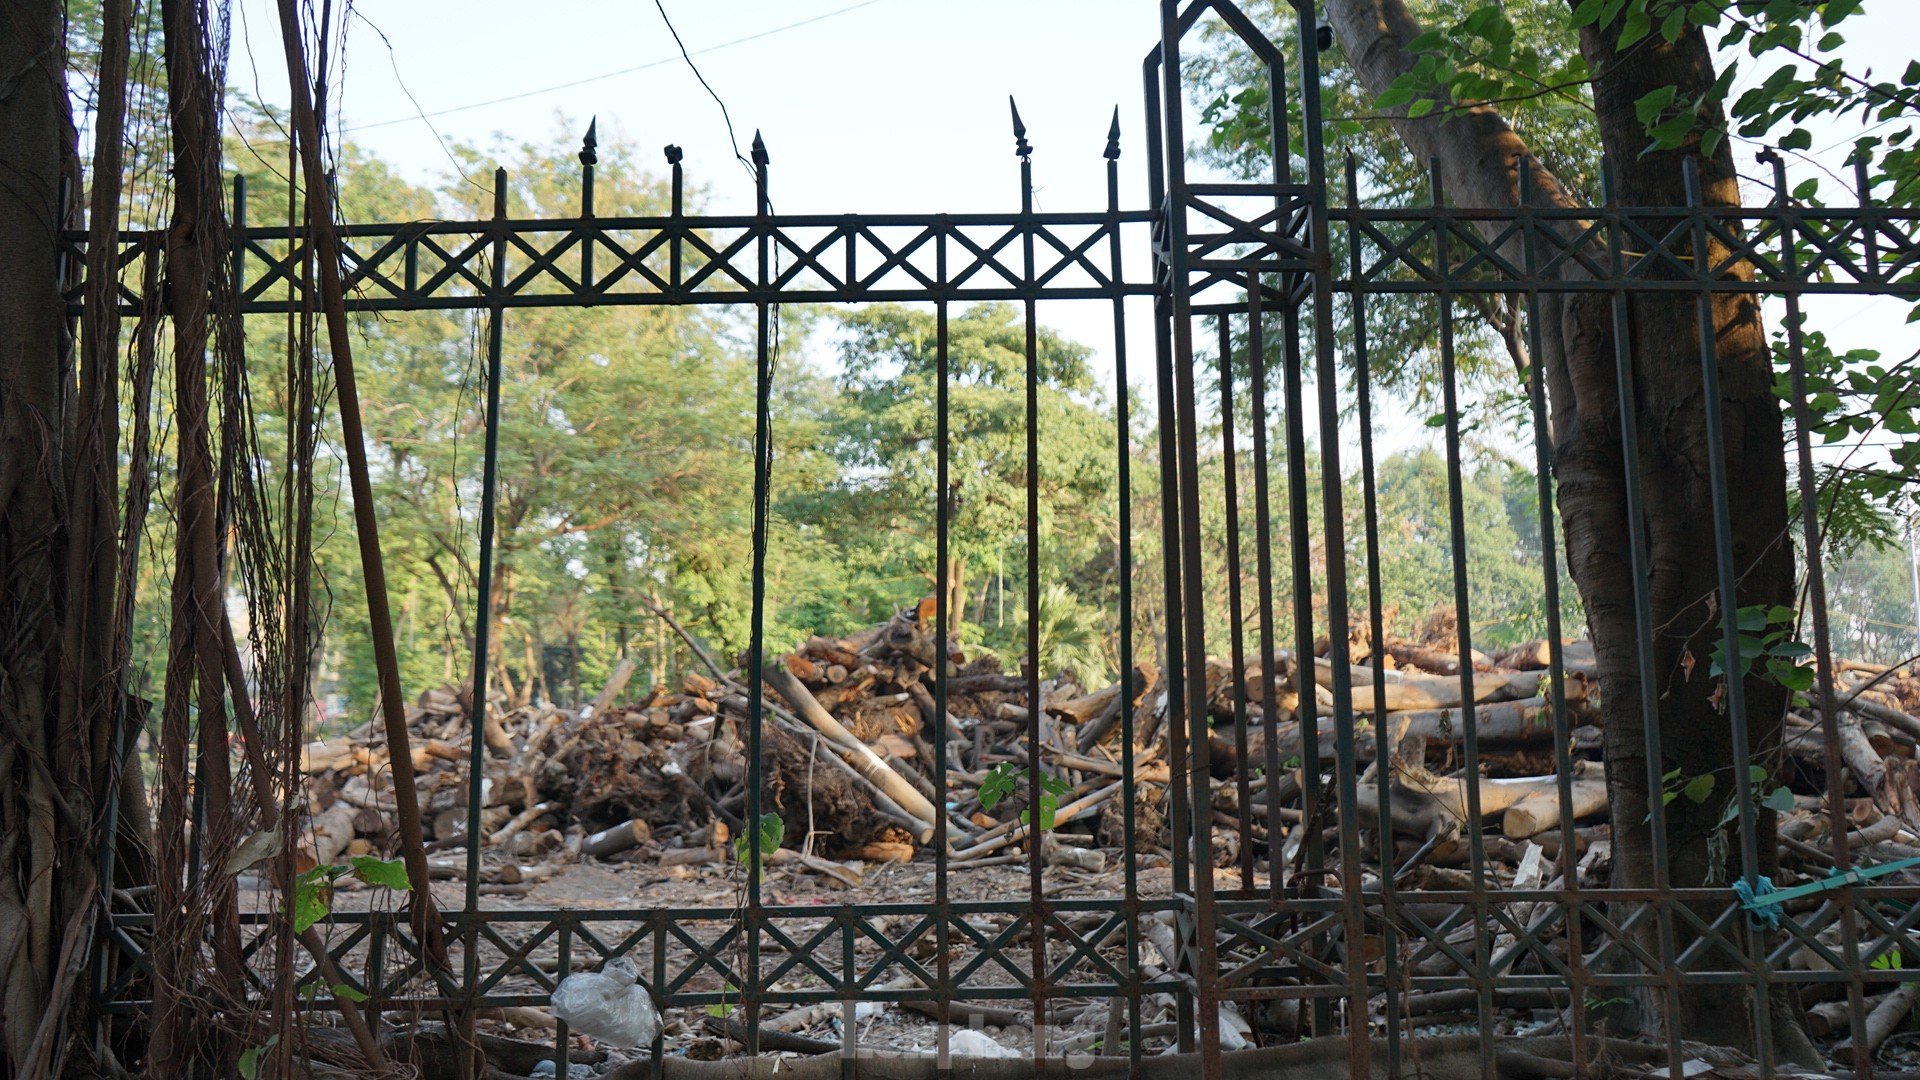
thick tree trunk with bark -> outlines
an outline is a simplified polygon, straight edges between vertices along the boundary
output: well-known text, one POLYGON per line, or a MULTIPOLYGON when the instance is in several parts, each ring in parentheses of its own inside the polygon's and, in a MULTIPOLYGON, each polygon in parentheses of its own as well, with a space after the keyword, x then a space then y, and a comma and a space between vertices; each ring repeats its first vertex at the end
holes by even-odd
MULTIPOLYGON (((1688 777, 1718 771, 1716 794, 1700 807, 1681 799, 1668 806, 1666 882, 1675 887, 1722 885, 1740 875, 1738 838, 1714 828, 1733 791, 1728 770, 1750 764, 1733 760, 1729 719, 1718 706, 1707 664, 1721 631, 1697 299, 1691 295, 1628 295, 1625 353, 1630 359, 1654 646, 1651 660, 1662 750, 1658 773, 1678 768, 1688 777)), ((1646 889, 1656 883, 1648 814, 1649 786, 1629 537, 1613 304, 1606 295, 1567 294, 1542 298, 1542 366, 1551 405, 1551 446, 1569 570, 1583 600, 1597 654, 1612 810, 1615 886, 1646 889)), ((1788 539, 1783 426, 1758 307, 1746 297, 1718 296, 1709 308, 1721 387, 1727 469, 1739 492, 1730 502, 1738 605, 1793 603, 1793 564, 1788 539)), ((1615 49, 1616 28, 1586 31, 1581 44, 1592 72, 1600 138, 1616 169, 1618 201, 1633 208, 1686 206, 1683 160, 1701 157, 1701 199, 1708 206, 1738 206, 1740 197, 1728 146, 1703 156, 1697 137, 1674 151, 1651 153, 1633 102, 1657 86, 1676 85, 1683 101, 1715 79, 1705 37, 1691 28, 1672 44, 1654 36, 1622 54, 1615 49)), ((1393 128, 1412 153, 1440 160, 1453 201, 1464 207, 1504 208, 1519 205, 1525 144, 1491 106, 1411 118, 1394 109, 1393 128)), ((1338 40, 1368 91, 1383 93, 1416 59, 1403 47, 1421 31, 1401 0, 1329 0, 1327 10, 1338 40)), ((1751 1001, 1739 988, 1688 987, 1671 1021, 1684 1038, 1750 1048, 1754 1041, 1751 1001)), ((1744 684, 1750 746, 1775 747, 1786 700, 1781 687, 1750 678, 1744 684)), ((1811 1061, 1812 1049, 1783 999, 1772 1004, 1775 1050, 1790 1059, 1811 1061)), ((1542 206, 1576 205, 1549 170, 1533 162, 1533 202, 1542 206)), ((1772 812, 1759 812, 1761 874, 1772 873, 1777 856, 1772 812)), ((1692 937, 1679 926, 1680 949, 1692 937)))
POLYGON ((74 150, 65 84, 62 5, 46 0, 5 0, 0 9, 0 171, 7 179, 0 187, 0 575, 0 716, 7 718, 0 739, 0 1018, 0 1055, 10 1073, 27 1059, 55 972, 60 935, 72 904, 60 866, 62 847, 52 778, 32 765, 51 756, 59 706, 58 681, 64 607, 63 582, 67 362, 57 247, 62 221, 61 177, 74 150))
MULTIPOLYGON (((127 646, 116 588, 121 564, 117 512, 117 315, 98 315, 87 322, 85 359, 77 366, 61 288, 77 278, 78 265, 60 259, 60 233, 76 223, 81 190, 66 80, 63 6, 43 0, 0 0, 0 260, 0 719, 0 1024, 0 1074, 64 1075, 104 888, 97 879, 103 795, 119 782, 110 748, 127 711, 121 688, 127 646)), ((116 224, 130 9, 119 0, 104 5, 93 201, 96 233, 111 236, 116 224)), ((115 265, 111 243, 88 257, 107 269, 115 265)), ((103 268, 94 275, 100 292, 111 296, 114 274, 103 268)))

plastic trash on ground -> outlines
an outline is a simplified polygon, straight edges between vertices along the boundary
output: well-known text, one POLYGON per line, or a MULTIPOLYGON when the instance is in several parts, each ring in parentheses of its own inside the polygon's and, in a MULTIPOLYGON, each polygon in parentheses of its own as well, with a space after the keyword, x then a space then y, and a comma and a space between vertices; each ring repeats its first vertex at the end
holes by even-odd
POLYGON ((949 1046, 950 1055, 957 1057, 997 1058, 1017 1058, 1023 1056, 1019 1051, 1002 1045, 983 1032, 970 1028, 963 1028, 951 1032, 949 1046))
POLYGON ((651 1043, 660 1029, 660 1020, 646 988, 637 982, 637 970, 627 958, 621 957, 608 962, 600 972, 575 973, 562 980, 553 993, 551 1003, 553 1015, 571 1025, 572 1029, 617 1047, 633 1047, 651 1043))

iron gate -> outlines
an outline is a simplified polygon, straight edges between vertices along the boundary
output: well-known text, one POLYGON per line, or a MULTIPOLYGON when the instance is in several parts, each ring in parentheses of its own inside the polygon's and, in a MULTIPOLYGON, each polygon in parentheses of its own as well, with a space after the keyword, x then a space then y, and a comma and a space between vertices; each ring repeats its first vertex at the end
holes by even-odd
MULTIPOLYGON (((1872 205, 1813 211, 1780 197, 1769 206, 1544 209, 1364 208, 1349 164, 1339 207, 1320 129, 1316 27, 1308 1, 1285 48, 1226 0, 1164 1, 1161 38, 1143 65, 1151 187, 1144 207, 1126 208, 1119 189, 1119 114, 1106 142, 1107 206, 1073 213, 1033 209, 1033 148, 1014 113, 1018 211, 985 214, 777 215, 770 210, 771 154, 755 137, 756 213, 729 217, 683 213, 681 162, 669 154, 674 202, 664 217, 600 217, 592 205, 593 163, 583 163, 581 214, 568 219, 515 219, 501 194, 492 219, 343 226, 352 311, 484 310, 490 319, 479 613, 488 613, 503 321, 514 308, 580 305, 727 305, 755 312, 757 373, 748 820, 759 820, 766 526, 774 442, 770 404, 774 314, 781 304, 912 301, 937 311, 939 491, 947 488, 947 315, 955 304, 1018 303, 1026 324, 1029 477, 1046 433, 1034 422, 1036 335, 1043 303, 1104 301, 1113 313, 1117 427, 1129 431, 1127 306, 1151 304, 1161 506, 1173 873, 1169 892, 1144 891, 1129 857, 1119 895, 1055 899, 1035 858, 1025 897, 972 902, 948 900, 948 821, 936 822, 933 901, 786 907, 764 896, 753 845, 741 907, 490 911, 478 895, 480 845, 468 846, 465 906, 446 912, 454 970, 430 971, 402 913, 333 913, 333 955, 377 1008, 544 1004, 561 972, 632 955, 661 1007, 737 1005, 752 1049, 768 1007, 820 1002, 1006 1000, 1028 1003, 1040 1055, 1050 1008, 1064 998, 1120 1001, 1132 1066, 1140 1064, 1143 1000, 1165 993, 1177 1002, 1179 1041, 1219 1075, 1220 1003, 1295 999, 1314 1033, 1369 1032, 1349 1042, 1357 1076, 1377 1051, 1396 1061, 1419 1020, 1408 1002, 1432 991, 1459 991, 1491 1061, 1496 1012, 1507 996, 1537 991, 1568 1007, 1577 1041, 1592 1001, 1635 988, 1675 995, 1694 985, 1903 982, 1917 970, 1874 966, 1875 957, 1914 953, 1920 888, 1840 882, 1767 934, 1742 934, 1749 910, 1732 889, 1499 888, 1473 833, 1470 888, 1414 890, 1340 871, 1363 863, 1358 737, 1386 719, 1354 708, 1344 613, 1363 610, 1379 641, 1381 549, 1375 513, 1366 327, 1369 299, 1415 293, 1438 304, 1441 356, 1451 356, 1454 305, 1477 295, 1520 296, 1530 311, 1547 295, 1589 290, 1621 309, 1632 292, 1750 293, 1794 306, 1806 294, 1860 293, 1920 300, 1916 212, 1872 205), (1284 650, 1311 657, 1317 629, 1331 642, 1331 748, 1314 722, 1298 728, 1303 790, 1298 823, 1268 799, 1266 836, 1300 835, 1301 872, 1256 877, 1254 822, 1241 816, 1239 887, 1222 888, 1215 876, 1206 659, 1211 644, 1271 673, 1284 650), (1282 148, 1266 181, 1189 180, 1182 43, 1209 16, 1240 37, 1268 72, 1274 147, 1282 148), (1238 588, 1244 567, 1209 565, 1200 544, 1202 439, 1209 415, 1233 418, 1232 381, 1206 379, 1210 332, 1213 359, 1248 371, 1251 449, 1236 460, 1231 422, 1221 435, 1228 483, 1244 468, 1253 484, 1253 611, 1238 588), (1162 914, 1172 918, 1180 957, 1170 970, 1144 974, 1142 925, 1162 914), (1318 492, 1306 471, 1308 420, 1358 438, 1358 465, 1343 462, 1343 438, 1321 438, 1318 492), (1687 925, 1700 943, 1650 956, 1634 939, 1642 928, 1687 925), (1231 582, 1231 642, 1208 641, 1207 598, 1231 582), (1364 535, 1348 538, 1345 478, 1359 477, 1364 535), (1824 970, 1789 970, 1783 959, 1809 946, 1831 961, 1824 970), (1862 948, 1842 956, 1817 936, 1840 923, 1862 948), (1294 642, 1276 641, 1278 603, 1290 603, 1294 642), (1733 253, 1718 264, 1703 257, 1709 235, 1733 253), (1287 131, 1291 94, 1306 123, 1287 131), (1347 265, 1334 264, 1335 233, 1345 240, 1347 265), (1451 939, 1478 925, 1470 951, 1451 939), (907 974, 919 987, 881 985, 907 974)), ((232 238, 245 315, 301 310, 303 230, 248 224, 236 189, 232 238)), ((97 991, 111 1010, 137 1010, 144 915, 113 915, 109 939, 128 961, 97 991)), ((1561 640, 1551 461, 1536 437, 1547 639, 1561 640)), ((1245 807, 1253 777, 1280 777, 1282 710, 1270 677, 1258 706, 1260 754, 1233 779, 1245 807)), ((1467 597, 1458 419, 1448 370, 1445 424, 1456 592, 1467 597)), ((1575 753, 1557 645, 1547 712, 1565 799, 1575 753)), ((1134 523, 1125 497, 1116 506, 1122 609, 1134 611, 1134 523)), ((1038 486, 1027 484, 1028 626, 1039 616, 1038 486)), ((1478 723, 1471 665, 1461 665, 1464 765, 1475 771, 1478 723)), ((1041 709, 1029 708, 1027 785, 1039 803, 1041 709)), ((158 259, 158 236, 128 234, 120 265, 158 259)), ((1122 792, 1136 783, 1131 710, 1122 709, 1122 792)), ((949 505, 934 505, 938 565, 948 562, 949 505)), ((1029 633, 1026 701, 1040 701, 1037 643, 1029 633)), ((936 789, 946 791, 945 725, 934 724, 936 789)), ((1791 401, 1803 438, 1790 451, 1807 476, 1806 401, 1791 401)), ((1123 679, 1143 647, 1120 618, 1123 679)), ((1545 394, 1537 374, 1528 389, 1536 431, 1545 430, 1545 394)), ((1787 321, 1788 361, 1800 375, 1801 327, 1787 321)), ((1815 644, 1828 697, 1832 664, 1822 624, 1815 644)), ((1312 665, 1300 663, 1300 700, 1314 699, 1312 665)), ((473 739, 472 782, 483 776, 483 740, 473 739)), ((940 664, 933 694, 945 712, 947 664, 940 664)), ((1238 499, 1226 506, 1229 533, 1242 535, 1238 499)), ((1249 726, 1238 726, 1237 758, 1249 761, 1249 726)), ((1819 551, 1819 524, 1807 510, 1808 550, 1819 551)), ((475 663, 476 702, 485 702, 485 664, 475 663)), ((1121 438, 1120 491, 1134 466, 1121 438)), ((255 912, 246 921, 257 935, 273 916, 255 912)), ((1135 800, 1122 799, 1131 848, 1135 800)), ((66 241, 82 266, 85 234, 66 241)), ((1463 611, 1460 656, 1473 646, 1463 611)))

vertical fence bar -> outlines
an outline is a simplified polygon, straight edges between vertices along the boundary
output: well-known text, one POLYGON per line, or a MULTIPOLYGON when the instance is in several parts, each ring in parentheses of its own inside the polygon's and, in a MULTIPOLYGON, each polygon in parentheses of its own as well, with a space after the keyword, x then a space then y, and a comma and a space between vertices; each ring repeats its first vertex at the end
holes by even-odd
MULTIPOLYGON (((1178 138, 1163 131, 1160 69, 1166 62, 1166 38, 1176 33, 1171 2, 1162 0, 1162 40, 1145 61, 1143 73, 1147 124, 1150 201, 1159 214, 1154 224, 1156 249, 1166 261, 1155 268, 1157 285, 1154 296, 1155 372, 1163 582, 1163 666, 1166 738, 1169 766, 1166 822, 1173 894, 1185 895, 1190 888, 1191 870, 1185 839, 1190 823, 1187 811, 1187 788, 1181 781, 1187 765, 1182 578, 1179 491, 1176 444, 1177 409, 1174 403, 1172 305, 1173 276, 1171 236, 1177 205, 1169 190, 1169 158, 1179 145, 1178 138)), ((1176 1047, 1185 1054, 1194 1050, 1195 1013, 1191 986, 1182 982, 1175 991, 1176 1047)), ((1167 957, 1168 964, 1177 966, 1181 958, 1167 957)))
MULTIPOLYGON (((1396 921, 1395 844, 1391 794, 1397 759, 1386 717, 1386 670, 1382 660, 1385 642, 1383 591, 1372 424, 1371 361, 1367 331, 1367 295, 1363 286, 1362 235, 1350 218, 1348 231, 1349 267, 1353 284, 1351 298, 1353 355, 1368 602, 1368 628, 1371 656, 1372 721, 1375 734, 1375 771, 1381 865, 1380 892, 1385 1034, 1389 1070, 1400 1068, 1400 1027, 1399 1004, 1402 974, 1396 921)), ((1349 213, 1358 214, 1360 206, 1356 157, 1350 152, 1345 161, 1345 179, 1349 213)))
POLYGON ((1523 157, 1519 164, 1517 222, 1521 231, 1523 276, 1530 286, 1524 297, 1528 354, 1527 388, 1532 426, 1541 550, 1544 617, 1548 655, 1549 698, 1557 775, 1563 779, 1557 786, 1561 819, 1559 860, 1569 971, 1569 1032, 1575 1076, 1587 1075, 1587 973, 1583 936, 1575 818, 1570 781, 1574 767, 1566 697, 1561 599, 1556 538, 1555 492, 1549 443, 1551 430, 1545 388, 1538 236, 1541 224, 1533 215, 1534 179, 1532 159, 1523 157))
MULTIPOLYGON (((1789 403, 1794 422, 1797 475, 1808 598, 1813 632, 1827 790, 1827 804, 1835 872, 1844 874, 1851 869, 1850 821, 1846 809, 1846 769, 1841 749, 1828 607, 1811 437, 1812 418, 1808 402, 1802 313, 1798 288, 1788 287, 1783 294, 1791 392, 1789 403)), ((1868 1049, 1864 980, 1866 970, 1861 963, 1856 891, 1850 884, 1837 889, 1834 902, 1842 932, 1842 954, 1847 960, 1848 1017, 1856 1076, 1872 1075, 1872 1056, 1868 1049)), ((1772 167, 1776 197, 1773 207, 1780 216, 1781 256, 1785 281, 1795 286, 1802 281, 1798 247, 1799 217, 1789 195, 1784 161, 1769 149, 1759 159, 1772 167)))
POLYGON ((669 144, 663 150, 670 169, 670 214, 673 222, 668 243, 668 276, 669 290, 678 300, 683 287, 685 233, 684 216, 684 182, 682 161, 683 151, 680 146, 669 144))
MULTIPOLYGON (((1715 554, 1727 675, 1724 681, 1731 740, 1741 876, 1749 890, 1755 887, 1759 874, 1757 831, 1749 768, 1750 752, 1745 700, 1745 666, 1740 649, 1741 631, 1729 496, 1717 348, 1717 330, 1713 316, 1713 270, 1696 158, 1683 162, 1683 175, 1690 212, 1699 340, 1714 525, 1715 554)), ((1758 976, 1750 982, 1757 1057, 1763 1074, 1772 1070, 1770 987, 1765 955, 1764 931, 1749 929, 1745 944, 1758 976)))
MULTIPOLYGON (((949 872, 947 731, 949 662, 950 544, 952 493, 950 489, 949 308, 944 296, 936 302, 936 563, 939 569, 936 596, 937 633, 935 637, 933 742, 935 803, 934 868, 934 905, 938 1018, 936 1050, 943 1068, 950 1055, 952 984, 951 986, 949 872)), ((935 240, 936 278, 944 294, 948 280, 948 224, 943 220, 935 240)))
POLYGON ((1044 885, 1046 829, 1042 818, 1042 775, 1043 707, 1039 658, 1040 592, 1038 405, 1039 372, 1031 147, 1025 136, 1025 127, 1009 98, 1020 171, 1023 317, 1025 365, 1025 461, 1026 601, 1025 674, 1027 703, 1027 773, 1029 904, 1028 918, 1031 948, 1031 999, 1033 1011, 1033 1061, 1039 1069, 1047 1057, 1046 1039, 1048 986, 1046 942, 1048 907, 1044 885))
POLYGON ((1463 491, 1461 443, 1450 246, 1451 219, 1447 209, 1441 164, 1437 158, 1429 160, 1429 175, 1435 267, 1438 278, 1440 356, 1450 549, 1461 709, 1467 845, 1475 921, 1482 931, 1474 936, 1474 970, 1471 977, 1475 990, 1483 1075, 1493 1076, 1492 1038, 1494 1018, 1492 986, 1491 918, 1487 894, 1487 867, 1483 835, 1478 722, 1472 652, 1470 589, 1467 573, 1467 547, 1463 491))
POLYGON ((1171 356, 1179 419, 1176 445, 1180 516, 1176 528, 1184 537, 1180 561, 1184 587, 1183 616, 1186 733, 1190 742, 1188 773, 1173 773, 1172 785, 1188 784, 1194 907, 1192 974, 1196 998, 1199 1047, 1203 1072, 1217 1076, 1220 1069, 1219 1010, 1214 991, 1216 978, 1215 904, 1211 850, 1211 812, 1202 571, 1194 376, 1194 353, 1185 216, 1189 197, 1184 170, 1183 108, 1185 88, 1181 80, 1180 24, 1177 0, 1162 0, 1162 81, 1168 183, 1165 246, 1168 263, 1168 312, 1172 342, 1171 356))
POLYGON ((506 264, 507 172, 497 167, 494 178, 494 234, 491 249, 489 320, 487 345, 483 461, 475 629, 467 788, 465 891, 463 917, 468 935, 464 969, 467 985, 477 985, 479 960, 478 919, 483 810, 487 795, 485 726, 488 706, 488 664, 491 643, 494 554, 499 464, 499 443, 506 264))
MULTIPOLYGON (((1669 898, 1666 813, 1662 798, 1663 754, 1659 707, 1654 668, 1654 629, 1644 508, 1641 495, 1638 410, 1628 294, 1625 290, 1624 214, 1615 197, 1611 161, 1602 161, 1602 185, 1608 249, 1608 280, 1619 286, 1609 294, 1621 444, 1621 462, 1635 618, 1636 681, 1640 700, 1648 789, 1648 818, 1654 889, 1662 898, 1655 902, 1656 929, 1667 1015, 1678 1015, 1680 986, 1669 898)), ((1678 1080, 1683 1059, 1676 1025, 1667 1025, 1666 1039, 1671 1075, 1678 1080)))
MULTIPOLYGON (((1322 831, 1322 773, 1317 686, 1314 669, 1312 560, 1307 452, 1304 423, 1305 407, 1300 315, 1295 298, 1289 297, 1283 310, 1285 427, 1289 537, 1293 610, 1295 687, 1301 745, 1302 817, 1298 827, 1301 844, 1297 857, 1303 870, 1299 890, 1303 896, 1324 889, 1325 847, 1322 831)), ((1313 1034, 1323 1036, 1333 1034, 1333 1004, 1322 995, 1312 997, 1313 1034)), ((1328 943, 1324 935, 1316 934, 1309 946, 1317 952, 1328 943)))
MULTIPOLYGON (((570 1027, 567 1020, 555 1016, 553 1061, 556 1077, 570 1077, 569 1062, 570 1027)), ((572 962, 572 945, 573 923, 568 918, 560 923, 557 944, 556 984, 570 975, 572 962)))
POLYGON ((760 132, 756 131, 751 149, 756 191, 755 247, 757 264, 756 337, 756 400, 749 667, 749 709, 746 835, 747 889, 746 905, 747 975, 740 993, 746 1016, 746 1051, 750 1056, 759 1053, 759 1014, 764 988, 760 985, 759 958, 761 928, 764 916, 761 881, 765 859, 761 850, 761 819, 764 809, 765 764, 763 757, 766 573, 772 458, 771 404, 772 364, 772 301, 770 289, 772 221, 768 187, 769 156, 760 132))
POLYGON ((1248 703, 1245 688, 1246 671, 1240 546, 1241 537, 1234 439, 1234 415, 1231 319, 1225 312, 1217 317, 1219 340, 1219 408, 1220 412, 1224 501, 1226 513, 1226 572, 1228 581, 1230 649, 1233 693, 1236 792, 1239 808, 1239 858, 1241 881, 1235 895, 1249 896, 1254 880, 1251 778, 1248 733, 1248 703))
POLYGON ((1255 569, 1262 724, 1266 808, 1268 895, 1269 907, 1278 909, 1284 880, 1282 797, 1283 764, 1279 752, 1278 660, 1274 623, 1270 467, 1266 386, 1268 377, 1261 274, 1251 273, 1248 306, 1249 398, 1254 480, 1256 564, 1255 569))
MULTIPOLYGON (((1332 698, 1335 722, 1345 934, 1348 943, 1364 939, 1364 903, 1356 807, 1357 797, 1348 624, 1349 617, 1339 431, 1340 409, 1333 301, 1327 168, 1321 130, 1310 120, 1303 129, 1307 176, 1309 246, 1316 260, 1311 285, 1314 319, 1322 461, 1322 493, 1332 698)), ((1348 961, 1346 974, 1348 987, 1349 1070, 1356 1079, 1372 1074, 1365 965, 1348 961)), ((1312 0, 1294 0, 1301 62, 1301 105, 1304 117, 1320 116, 1318 21, 1312 0)))
MULTIPOLYGON (((1140 908, 1137 857, 1136 758, 1134 712, 1133 567, 1130 387, 1127 368, 1125 304, 1126 296, 1120 214, 1118 167, 1120 152, 1119 110, 1116 105, 1105 148, 1115 370, 1117 514, 1118 520, 1117 582, 1120 613, 1119 627, 1121 767, 1122 771, 1123 907, 1129 1068, 1136 1073, 1140 1070, 1143 989, 1140 973, 1140 908)), ((1104 1054, 1112 1055, 1112 1047, 1103 1047, 1104 1054)))
POLYGON ((576 232, 580 246, 580 291, 586 294, 591 304, 594 291, 594 257, 597 229, 592 223, 595 215, 594 202, 595 175, 597 160, 597 118, 591 121, 578 156, 582 166, 581 209, 582 225, 576 232))

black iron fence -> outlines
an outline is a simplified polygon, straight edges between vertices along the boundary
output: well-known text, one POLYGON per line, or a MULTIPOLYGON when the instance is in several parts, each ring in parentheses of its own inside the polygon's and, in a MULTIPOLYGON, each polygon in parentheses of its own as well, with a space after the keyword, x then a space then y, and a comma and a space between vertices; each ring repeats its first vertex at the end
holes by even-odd
MULTIPOLYGON (((1189 181, 1180 44, 1202 17, 1224 19, 1269 69, 1277 146, 1287 146, 1287 94, 1318 116, 1314 27, 1283 51, 1227 3, 1201 1, 1169 14, 1145 70, 1152 191, 1145 208, 1125 209, 1118 183, 1119 121, 1107 144, 1108 205, 1088 212, 1035 212, 1032 149, 1015 116, 1020 209, 1002 214, 780 215, 771 212, 769 153, 755 141, 758 212, 737 217, 684 214, 678 160, 667 216, 596 217, 587 164, 581 215, 566 219, 445 221, 344 228, 352 310, 472 309, 490 312, 488 430, 479 627, 487 622, 502 320, 522 306, 727 304, 753 311, 759 371, 746 821, 760 819, 765 529, 776 431, 771 420, 773 317, 782 303, 908 301, 931 305, 937 316, 939 491, 947 490, 947 316, 956 304, 1016 302, 1027 326, 1029 477, 1047 433, 1032 419, 1042 307, 1064 300, 1110 303, 1121 492, 1135 467, 1158 470, 1159 640, 1134 641, 1137 571, 1129 500, 1116 504, 1121 671, 1131 680, 1137 653, 1163 659, 1170 876, 1142 883, 1133 709, 1122 709, 1115 776, 1128 849, 1117 889, 1061 893, 1043 858, 1030 858, 1024 896, 949 900, 950 858, 964 836, 942 812, 929 848, 934 890, 927 901, 789 905, 768 894, 752 844, 737 906, 492 909, 478 895, 481 846, 468 847, 466 904, 447 913, 452 969, 431 971, 403 913, 335 911, 328 920, 333 957, 375 1008, 542 1005, 566 972, 630 956, 662 1009, 716 1006, 740 1017, 751 1049, 770 1010, 823 1002, 1014 1001, 1028 1011, 1038 1058, 1065 1003, 1113 1003, 1120 1040, 1101 1049, 1140 1065, 1149 1019, 1171 1002, 1176 1041, 1219 1069, 1222 1009, 1295 1009, 1301 1033, 1350 1034, 1355 1076, 1442 1017, 1476 1026, 1490 1062, 1501 1016, 1516 1007, 1560 1009, 1576 1046, 1613 1000, 1733 985, 1767 995, 1818 984, 1872 988, 1914 980, 1920 891, 1829 853, 1833 877, 1767 894, 1759 859, 1758 781, 1736 768, 1725 885, 1617 889, 1576 872, 1593 838, 1575 831, 1572 790, 1596 752, 1570 722, 1560 596, 1568 587, 1560 550, 1547 389, 1536 363, 1529 382, 1549 660, 1532 722, 1549 726, 1562 827, 1542 837, 1551 865, 1517 883, 1489 859, 1478 783, 1464 784, 1466 871, 1412 882, 1392 828, 1385 667, 1356 675, 1348 651, 1349 621, 1382 641, 1380 524, 1375 507, 1369 309, 1412 296, 1429 305, 1440 380, 1460 658, 1473 653, 1454 352, 1457 312, 1480 296, 1511 298, 1538 357, 1541 305, 1588 293, 1620 323, 1637 297, 1750 295, 1784 312, 1782 370, 1803 377, 1802 298, 1843 293, 1920 300, 1920 212, 1872 204, 1813 209, 1780 196, 1760 206, 1460 208, 1443 201, 1412 209, 1374 209, 1326 158, 1316 122, 1304 126, 1299 174, 1283 159, 1266 182, 1189 181), (1129 305, 1151 305, 1156 455, 1133 461, 1128 389, 1142 362, 1127 335, 1129 305), (1208 720, 1208 653, 1274 674, 1296 657, 1297 686, 1269 677, 1235 703, 1240 722, 1217 734, 1208 720), (1225 480, 1226 563, 1201 543, 1203 470, 1225 480), (1215 805, 1226 790, 1240 807, 1229 865, 1216 858, 1215 805), (1215 734, 1233 746, 1233 770, 1214 776, 1215 734), (1325 695, 1315 684, 1316 637, 1327 639, 1325 695), (1227 641, 1206 619, 1226 592, 1227 641)), ((236 222, 233 255, 246 314, 301 310, 303 232, 236 222)), ((1838 753, 1833 672, 1819 593, 1821 524, 1807 499, 1802 543, 1827 753, 1838 753)), ((124 960, 98 992, 111 1010, 138 1010, 146 916, 114 915, 108 934, 124 960)), ((1623 334, 1617 351, 1628 514, 1638 521, 1634 365, 1623 334)), ((1486 740, 1472 664, 1460 664, 1460 776, 1477 777, 1486 740)), ((1727 476, 1713 478, 1722 612, 1737 612, 1727 476)), ((1781 448, 1804 486, 1814 472, 1805 395, 1786 400, 1799 440, 1781 448)), ((1040 708, 1027 708, 1025 785, 1034 806, 1047 768, 1040 708)), ((1027 621, 1039 618, 1038 488, 1028 483, 1027 621)), ((137 262, 157 258, 158 236, 125 238, 126 306, 139 309, 137 262)), ((1635 610, 1652 611, 1644 537, 1630 530, 1635 610)), ((1652 791, 1665 782, 1657 702, 1644 701, 1652 791)), ((949 790, 945 724, 931 725, 936 791, 949 790)), ((937 566, 948 563, 950 506, 932 505, 937 566)), ((1029 635, 1025 702, 1041 701, 1037 643, 1029 635)), ((1748 717, 1736 700, 1726 713, 1732 744, 1745 753, 1748 717)), ((1719 432, 1719 394, 1692 402, 1719 432)), ((937 664, 932 695, 944 714, 949 670, 937 664)), ((274 914, 246 915, 257 948, 274 914)), ((1717 378, 1712 335, 1705 335, 1703 379, 1717 378)), ((1648 809, 1656 835, 1666 829, 1658 799, 1648 809)))

